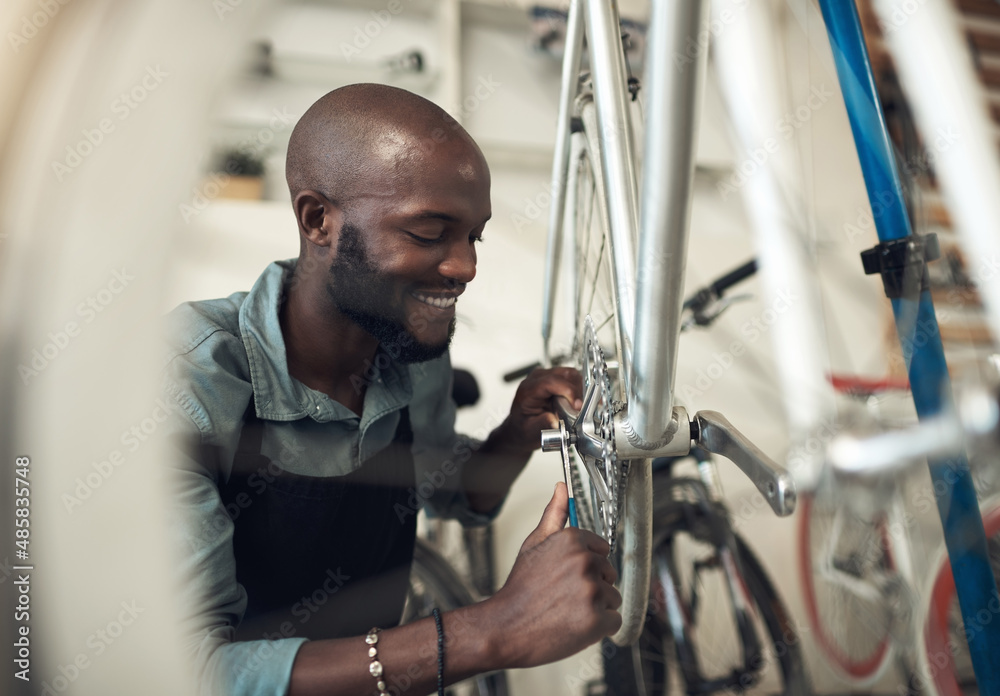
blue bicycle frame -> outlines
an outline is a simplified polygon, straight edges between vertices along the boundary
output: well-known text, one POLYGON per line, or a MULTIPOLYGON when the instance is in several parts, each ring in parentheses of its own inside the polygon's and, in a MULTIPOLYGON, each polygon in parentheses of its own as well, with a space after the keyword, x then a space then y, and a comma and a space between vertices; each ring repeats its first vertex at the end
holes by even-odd
MULTIPOLYGON (((901 181, 893 156, 885 120, 876 91, 872 70, 855 3, 843 0, 819 0, 830 40, 879 240, 883 243, 912 238, 912 229, 904 203, 901 181)), ((1000 621, 985 621, 975 618, 982 612, 991 617, 990 606, 1000 606, 996 583, 989 561, 986 536, 965 454, 956 457, 928 460, 935 491, 944 490, 937 501, 963 619, 966 627, 979 627, 966 632, 980 695, 1000 696, 1000 664, 995 661, 1000 652, 1000 621)), ((923 420, 941 413, 951 402, 951 385, 930 292, 919 288, 922 269, 918 266, 916 287, 891 301, 918 417, 923 420)))

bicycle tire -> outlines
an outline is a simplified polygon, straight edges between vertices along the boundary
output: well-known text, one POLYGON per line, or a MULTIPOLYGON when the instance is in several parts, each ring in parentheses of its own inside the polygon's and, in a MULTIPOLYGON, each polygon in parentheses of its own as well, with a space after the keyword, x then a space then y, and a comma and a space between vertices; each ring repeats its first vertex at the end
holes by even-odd
MULTIPOLYGON (((604 188, 601 149, 606 145, 599 140, 592 100, 585 94, 577 99, 578 117, 570 149, 563 229, 573 253, 559 260, 560 275, 571 287, 570 292, 556 290, 557 301, 562 301, 561 338, 570 344, 569 349, 550 351, 569 355, 577 369, 584 365, 583 333, 586 317, 591 317, 608 368, 613 400, 624 403, 624 391, 618 379, 621 339, 619 335, 617 293, 613 277, 608 213, 604 188)), ((626 474, 618 480, 624 490, 619 507, 616 545, 623 553, 617 554, 618 588, 622 596, 622 627, 611 639, 618 645, 633 643, 641 633, 648 592, 652 521, 652 496, 650 460, 633 460, 621 463, 626 474)), ((596 524, 584 525, 597 513, 593 492, 588 485, 590 475, 577 456, 572 482, 581 525, 595 531, 596 524)))
POLYGON ((807 613, 817 644, 827 659, 846 678, 858 685, 871 684, 879 678, 889 663, 893 654, 892 611, 880 591, 877 597, 866 599, 825 578, 830 574, 821 566, 824 562, 822 543, 832 538, 830 530, 837 514, 841 516, 841 536, 847 541, 833 550, 846 575, 857 577, 859 583, 874 587, 871 576, 876 573, 893 573, 895 566, 884 517, 875 525, 854 515, 842 502, 803 496, 800 500, 799 571, 807 613))
MULTIPOLYGON (((925 594, 926 602, 923 608, 921 646, 922 672, 931 692, 939 696, 964 696, 975 684, 975 676, 972 665, 947 550, 943 547, 931 569, 936 569, 932 576, 931 590, 925 594)), ((988 542, 989 555, 995 578, 1000 578, 1000 498, 994 498, 981 505, 984 526, 988 542)), ((994 611, 987 620, 995 618, 994 611)))
MULTIPOLYGON (((435 606, 442 611, 448 611, 475 603, 476 599, 445 558, 422 539, 416 538, 410 583, 401 624, 429 616, 435 606)), ((446 692, 451 696, 507 696, 508 692, 506 675, 502 671, 479 675, 447 687, 446 692)))
MULTIPOLYGON (((801 654, 799 636, 791 616, 759 561, 742 538, 733 532, 738 567, 755 614, 758 636, 765 630, 767 643, 763 656, 771 659, 760 668, 766 685, 772 687, 777 681, 779 691, 768 691, 789 696, 804 696, 812 692, 801 654)), ((654 578, 653 594, 643 632, 636 644, 622 648, 607 644, 602 645, 607 696, 667 696, 670 692, 670 673, 679 671, 670 631, 661 609, 664 601, 659 581, 654 578)), ((658 550, 680 535, 691 537, 700 544, 709 544, 713 525, 722 525, 731 532, 725 507, 712 503, 708 514, 701 505, 686 501, 678 501, 657 487, 654 526, 658 550)), ((714 655, 726 641, 716 634, 707 639, 704 633, 699 633, 699 642, 711 646, 714 655)), ((747 688, 754 688, 759 682, 718 689, 725 692, 741 693, 747 688)), ((717 666, 701 664, 708 670, 707 676, 725 674, 717 666)), ((704 600, 711 609, 726 604, 711 597, 704 600)), ((670 481, 671 487, 684 486, 684 478, 670 481)), ((710 619, 703 628, 713 625, 710 619)))

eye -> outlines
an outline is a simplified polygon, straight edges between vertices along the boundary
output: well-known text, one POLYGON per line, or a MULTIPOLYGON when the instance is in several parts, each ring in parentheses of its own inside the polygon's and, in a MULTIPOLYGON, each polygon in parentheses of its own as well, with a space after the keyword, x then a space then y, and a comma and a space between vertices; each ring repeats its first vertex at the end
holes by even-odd
POLYGON ((406 230, 402 230, 406 235, 420 243, 430 245, 439 242, 443 239, 443 235, 435 236, 431 237, 406 230))

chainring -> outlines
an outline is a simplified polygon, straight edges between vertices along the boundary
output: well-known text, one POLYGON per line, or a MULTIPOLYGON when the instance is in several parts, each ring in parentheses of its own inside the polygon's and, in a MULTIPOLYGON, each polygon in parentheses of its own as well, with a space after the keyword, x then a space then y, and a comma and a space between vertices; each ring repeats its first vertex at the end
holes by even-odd
POLYGON ((573 428, 577 445, 575 454, 583 461, 583 471, 574 463, 571 467, 574 495, 581 524, 592 529, 608 541, 614 554, 624 495, 624 486, 628 462, 617 462, 613 417, 620 404, 613 399, 612 386, 603 350, 599 343, 592 318, 588 315, 585 319, 582 344, 582 367, 585 403, 593 399, 592 415, 581 413, 573 428), (600 443, 600 457, 591 450, 589 454, 579 444, 585 438, 600 443), (597 491, 600 486, 609 492, 610 500, 606 502, 597 491), (596 476, 602 480, 603 486, 592 481, 596 476), (585 485, 581 473, 591 479, 585 485))

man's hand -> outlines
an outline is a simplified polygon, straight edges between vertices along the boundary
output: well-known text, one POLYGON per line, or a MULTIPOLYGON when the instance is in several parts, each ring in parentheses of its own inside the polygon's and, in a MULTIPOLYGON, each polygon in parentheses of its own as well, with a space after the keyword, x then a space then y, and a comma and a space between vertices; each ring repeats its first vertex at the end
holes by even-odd
POLYGON ((579 372, 572 368, 561 367, 549 369, 536 369, 518 386, 509 415, 501 425, 495 429, 473 459, 463 468, 463 486, 472 509, 481 512, 493 511, 501 502, 515 479, 527 462, 533 451, 541 447, 541 429, 558 427, 558 419, 553 410, 553 397, 562 396, 569 400, 575 409, 581 408, 582 378, 579 372))
POLYGON ((553 396, 563 396, 578 410, 582 405, 582 376, 575 368, 558 367, 549 369, 538 368, 531 372, 519 386, 515 395, 508 418, 494 433, 497 443, 503 450, 527 455, 540 447, 540 430, 558 427, 558 419, 553 410, 553 396))
POLYGON ((495 646, 503 656, 502 663, 513 668, 532 667, 565 658, 617 631, 623 622, 618 610, 623 599, 614 585, 617 575, 608 559, 609 547, 605 540, 586 530, 564 527, 568 508, 566 485, 560 481, 537 527, 524 542, 506 583, 487 603, 493 613, 492 619, 498 627, 495 646))

